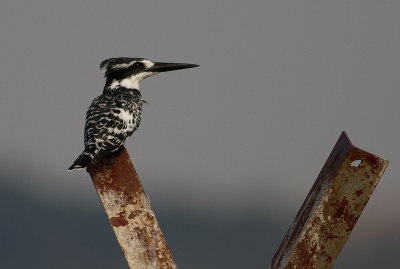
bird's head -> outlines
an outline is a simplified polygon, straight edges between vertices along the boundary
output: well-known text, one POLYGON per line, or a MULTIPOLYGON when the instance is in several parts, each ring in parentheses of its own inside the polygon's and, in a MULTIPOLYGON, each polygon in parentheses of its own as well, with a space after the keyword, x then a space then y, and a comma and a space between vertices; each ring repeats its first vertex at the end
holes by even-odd
POLYGON ((106 88, 113 88, 122 87, 130 89, 138 89, 140 81, 148 77, 161 72, 197 67, 198 65, 193 64, 179 63, 171 63, 153 62, 149 60, 142 58, 127 58, 122 57, 118 58, 112 58, 105 60, 101 63, 100 68, 104 74, 106 81, 106 88))

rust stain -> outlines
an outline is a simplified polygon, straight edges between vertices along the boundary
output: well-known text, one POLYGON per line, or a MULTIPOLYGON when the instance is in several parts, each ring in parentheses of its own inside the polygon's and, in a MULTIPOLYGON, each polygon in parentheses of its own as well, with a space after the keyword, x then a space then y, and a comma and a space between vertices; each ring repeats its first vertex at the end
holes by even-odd
POLYGON ((378 166, 380 162, 380 158, 371 154, 366 154, 363 156, 370 167, 374 168, 378 167, 378 166))
POLYGON ((131 162, 126 163, 132 165, 122 165, 121 161, 128 158, 129 160, 129 156, 125 148, 117 155, 113 155, 95 164, 90 164, 86 170, 92 175, 93 174, 92 178, 94 182, 96 189, 101 193, 113 191, 118 192, 123 192, 124 194, 135 193, 140 193, 144 191, 138 178, 136 172, 131 162))
POLYGON ((337 218, 342 216, 343 212, 344 212, 344 208, 345 208, 343 205, 341 208, 340 206, 337 210, 336 215, 337 218))
POLYGON ((128 217, 129 219, 133 219, 137 216, 138 216, 143 212, 140 210, 135 210, 131 211, 130 215, 128 217))
POLYGON ((387 166, 389 162, 353 146, 346 134, 342 133, 340 137, 298 213, 273 258, 271 265, 271 269, 284 268, 331 268, 347 239, 387 166), (362 161, 356 166, 351 164, 357 160, 362 161))
POLYGON ((357 197, 358 197, 363 194, 363 190, 361 189, 360 189, 355 192, 355 193, 357 197))
POLYGON ((128 224, 127 219, 126 221, 125 216, 123 212, 120 212, 117 217, 114 217, 110 218, 110 222, 112 226, 117 227, 124 226, 128 224))

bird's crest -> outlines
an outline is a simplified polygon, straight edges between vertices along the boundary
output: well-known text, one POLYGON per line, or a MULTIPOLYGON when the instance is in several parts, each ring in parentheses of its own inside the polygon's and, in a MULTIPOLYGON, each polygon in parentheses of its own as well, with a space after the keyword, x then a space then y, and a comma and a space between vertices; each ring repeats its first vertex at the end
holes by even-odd
POLYGON ((120 57, 116 58, 110 58, 105 60, 101 62, 100 67, 101 71, 103 72, 106 77, 115 71, 116 71, 123 69, 127 69, 134 68, 135 63, 137 65, 136 68, 144 67, 144 64, 141 62, 146 59, 142 58, 135 58, 120 57))

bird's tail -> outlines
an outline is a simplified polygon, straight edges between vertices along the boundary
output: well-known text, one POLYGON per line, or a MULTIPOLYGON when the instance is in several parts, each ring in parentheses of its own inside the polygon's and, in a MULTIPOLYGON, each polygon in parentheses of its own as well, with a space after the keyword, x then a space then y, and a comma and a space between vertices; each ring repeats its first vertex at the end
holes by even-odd
POLYGON ((86 148, 82 153, 82 154, 78 156, 78 157, 74 162, 68 169, 70 171, 75 170, 79 170, 86 167, 93 158, 95 154, 94 150, 90 149, 91 148, 86 148))

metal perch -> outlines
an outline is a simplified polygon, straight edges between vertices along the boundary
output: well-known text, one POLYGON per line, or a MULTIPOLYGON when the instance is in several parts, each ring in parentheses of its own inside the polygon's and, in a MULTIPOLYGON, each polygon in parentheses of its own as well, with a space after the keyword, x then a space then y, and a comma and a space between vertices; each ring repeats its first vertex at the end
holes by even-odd
POLYGON ((271 265, 271 269, 286 268, 331 268, 341 250, 348 238, 364 208, 386 168, 389 162, 379 157, 353 146, 347 135, 343 132, 322 169, 318 177, 273 258, 271 265))
POLYGON ((144 269, 151 268, 170 269, 177 268, 150 205, 150 201, 144 191, 133 165, 125 148, 123 150, 98 163, 89 165, 87 169, 90 175, 101 200, 110 222, 130 268, 135 268, 144 269))

